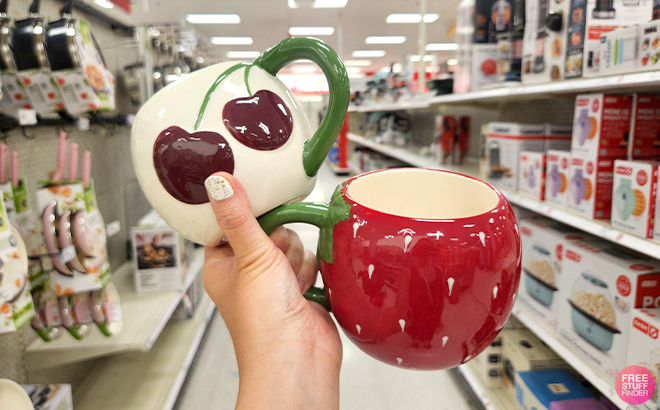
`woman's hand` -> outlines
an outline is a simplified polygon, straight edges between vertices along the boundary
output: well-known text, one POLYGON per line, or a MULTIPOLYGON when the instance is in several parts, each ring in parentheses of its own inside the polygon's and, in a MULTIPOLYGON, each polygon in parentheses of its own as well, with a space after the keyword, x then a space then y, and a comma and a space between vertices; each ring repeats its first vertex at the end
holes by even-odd
POLYGON ((297 233, 280 227, 268 237, 263 231, 254 217, 246 193, 238 181, 229 173, 215 173, 206 180, 206 187, 219 224, 229 243, 205 248, 204 285, 226 323, 232 338, 237 357, 240 377, 237 409, 339 409, 339 373, 342 356, 342 348, 337 328, 326 310, 318 304, 307 300, 302 296, 316 280, 317 264, 313 252, 305 251, 297 233))

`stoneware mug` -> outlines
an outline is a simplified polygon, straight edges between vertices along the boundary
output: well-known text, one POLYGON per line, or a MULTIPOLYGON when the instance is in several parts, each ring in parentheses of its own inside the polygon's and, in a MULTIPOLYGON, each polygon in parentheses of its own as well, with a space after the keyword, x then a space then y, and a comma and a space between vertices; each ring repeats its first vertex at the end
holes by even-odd
POLYGON ((305 297, 319 302, 332 311, 337 321, 351 340, 366 353, 388 364, 415 369, 446 369, 465 363, 486 348, 505 324, 515 300, 521 272, 521 249, 519 231, 513 211, 502 193, 487 183, 459 174, 443 171, 410 168, 370 172, 352 178, 337 187, 329 204, 317 203, 298 203, 281 206, 259 218, 260 224, 268 233, 284 223, 304 222, 319 226, 320 234, 317 254, 325 290, 312 289, 305 297))
POLYGON ((302 200, 313 190, 317 172, 336 138, 345 118, 349 101, 349 80, 343 63, 331 48, 319 40, 308 38, 288 38, 265 52, 252 63, 222 63, 202 69, 158 92, 141 109, 137 115, 132 130, 132 156, 138 179, 149 201, 169 225, 188 238, 202 244, 216 245, 224 236, 218 226, 204 186, 205 179, 215 171, 229 172, 241 181, 251 202, 253 213, 258 216, 282 204, 302 200), (327 113, 315 133, 311 127, 301 107, 290 91, 275 75, 286 64, 301 59, 311 60, 319 65, 327 78, 330 90, 327 113))

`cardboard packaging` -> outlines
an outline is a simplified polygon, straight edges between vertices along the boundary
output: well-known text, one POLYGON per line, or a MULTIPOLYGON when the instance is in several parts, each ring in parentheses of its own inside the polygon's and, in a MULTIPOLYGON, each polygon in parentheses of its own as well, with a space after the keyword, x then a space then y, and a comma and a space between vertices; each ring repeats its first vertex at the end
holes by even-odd
POLYGON ((545 132, 545 139, 544 150, 558 150, 567 151, 571 149, 572 137, 572 132, 573 126, 570 124, 545 124, 546 129, 545 132))
MULTIPOLYGON (((597 402, 589 391, 577 380, 572 376, 568 370, 538 370, 536 371, 520 372, 516 378, 516 401, 519 409, 532 409, 543 410, 558 409, 554 405, 569 401, 585 399, 590 399, 597 402)), ((578 408, 585 410, 589 408, 584 406, 578 408)), ((569 407, 562 407, 561 408, 566 409, 569 407)))
POLYGON ((475 0, 474 7, 474 43, 497 43, 497 34, 510 32, 513 24, 513 0, 475 0))
POLYGON ((545 193, 546 165, 546 156, 544 152, 520 151, 519 170, 518 191, 540 201, 543 201, 545 193))
POLYGON ((23 388, 27 393, 31 400, 35 410, 73 410, 72 390, 70 384, 49 384, 47 385, 22 385, 23 388))
POLYGON ((570 164, 568 186, 568 193, 566 202, 568 209, 587 218, 596 219, 610 219, 611 213, 614 161, 613 159, 593 159, 572 154, 570 164))
POLYGON ((651 410, 657 410, 658 389, 660 388, 660 339, 658 338, 660 326, 660 309, 633 309, 629 337, 628 345, 633 347, 628 349, 626 366, 636 365, 644 367, 654 375, 655 389, 653 396, 649 401, 637 406, 638 409, 651 410))
POLYGON ((600 45, 601 35, 617 28, 631 26, 650 21, 653 14, 653 0, 643 0, 632 2, 625 0, 614 0, 610 2, 597 0, 570 0, 569 18, 567 34, 567 46, 566 53, 565 78, 594 77, 600 75, 600 45))
POLYGON ((203 275, 198 273, 193 282, 186 291, 178 305, 170 318, 172 320, 185 320, 192 319, 196 312, 202 297, 205 292, 203 282, 203 275))
POLYGON ((601 34, 600 41, 600 63, 599 65, 600 75, 612 75, 629 73, 636 71, 637 65, 638 37, 638 30, 636 26, 629 26, 631 27, 620 28, 601 34))
POLYGON ((552 150, 548 150, 546 156, 546 174, 545 193, 544 200, 548 203, 563 208, 567 208, 567 199, 569 175, 570 157, 570 152, 566 151, 552 150))
POLYGON ((473 367, 486 388, 498 388, 502 387, 502 347, 501 336, 497 336, 485 350, 474 358, 472 362, 473 367))
POLYGON ((660 20, 655 20, 647 23, 642 22, 637 26, 638 34, 638 46, 636 71, 650 71, 660 69, 660 20))
POLYGON ((527 0, 525 3, 526 9, 525 28, 523 44, 522 83, 527 84, 542 83, 564 79, 566 33, 567 29, 568 12, 570 1, 534 0, 527 0))
POLYGON ((192 249, 192 243, 183 237, 166 223, 156 212, 152 211, 139 221, 138 225, 132 228, 131 233, 135 272, 134 277, 136 292, 168 290, 178 290, 182 287, 191 257, 192 249))
POLYGON ((536 317, 556 335, 558 324, 557 319, 558 305, 562 302, 557 299, 558 292, 564 285, 566 275, 562 273, 563 255, 563 250, 566 243, 573 240, 587 239, 589 236, 578 230, 572 228, 550 219, 538 216, 530 219, 520 221, 519 226, 523 250, 522 262, 523 272, 522 283, 516 302, 536 317))
POLYGON ((518 175, 519 155, 522 150, 543 152, 545 127, 543 124, 526 124, 495 122, 490 122, 488 126, 488 135, 486 148, 488 152, 489 164, 488 181, 495 185, 506 189, 517 190, 518 186, 518 175))
POLYGON ((654 230, 654 221, 659 163, 654 162, 615 160, 611 222, 614 227, 644 238, 652 238, 654 230))
POLYGON ((579 240, 568 242, 564 248, 563 272, 573 283, 561 289, 558 296, 559 304, 558 319, 559 323, 558 339, 577 355, 612 381, 625 366, 625 360, 628 350, 628 334, 631 318, 631 310, 638 308, 650 308, 660 306, 660 262, 619 247, 608 241, 579 240))
POLYGON ((451 164, 455 148, 456 118, 448 115, 436 115, 435 120, 435 132, 438 137, 438 142, 440 148, 438 162, 441 164, 451 164))
POLYGON ((660 241, 660 172, 658 172, 658 178, 656 181, 657 186, 656 193, 656 204, 654 222, 657 221, 658 226, 654 225, 654 238, 656 241, 660 241))
POLYGON ((497 82, 497 65, 496 61, 497 55, 497 44, 475 44, 471 46, 470 71, 470 91, 476 91, 497 82))
POLYGON ((631 142, 629 148, 628 157, 631 159, 656 159, 660 160, 660 95, 642 94, 633 94, 633 104, 631 134, 631 142))
POLYGON ((632 97, 627 95, 591 94, 583 94, 576 97, 571 150, 573 154, 580 154, 584 157, 594 158, 626 158, 630 131, 632 104, 632 97))

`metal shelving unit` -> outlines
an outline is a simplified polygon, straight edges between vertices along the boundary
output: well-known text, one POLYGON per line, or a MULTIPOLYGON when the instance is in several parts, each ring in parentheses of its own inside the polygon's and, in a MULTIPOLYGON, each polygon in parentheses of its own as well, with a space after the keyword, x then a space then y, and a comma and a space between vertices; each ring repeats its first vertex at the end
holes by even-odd
POLYGON ((474 370, 472 362, 470 362, 456 368, 470 388, 485 410, 516 410, 516 405, 503 388, 491 389, 484 386, 474 370))

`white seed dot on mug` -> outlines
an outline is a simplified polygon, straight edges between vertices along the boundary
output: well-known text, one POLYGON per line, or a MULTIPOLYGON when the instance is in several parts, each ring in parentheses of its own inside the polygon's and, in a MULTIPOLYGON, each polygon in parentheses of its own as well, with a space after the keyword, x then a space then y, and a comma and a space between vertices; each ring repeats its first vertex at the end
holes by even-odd
POLYGON ((402 332, 403 332, 405 328, 406 322, 404 319, 400 319, 399 322, 402 332))
POLYGON ((374 271, 374 265, 370 264, 368 267, 368 276, 370 280, 374 271))
POLYGON ((410 244, 412 240, 412 236, 405 236, 404 239, 404 253, 406 253, 409 245, 410 244))
POLYGON ((486 236, 484 232, 479 232, 479 234, 478 234, 481 241, 484 246, 485 246, 485 238, 486 236))
POLYGON ((354 222, 353 227, 353 237, 356 238, 358 227, 359 229, 359 224, 358 222, 354 222))
POLYGON ((512 297, 512 301, 515 301, 517 296, 517 295, 515 292, 512 297))
POLYGON ((464 359, 463 363, 467 362, 471 357, 471 355, 469 355, 464 359))
POLYGON ((452 278, 448 278, 447 283, 448 283, 449 291, 449 296, 451 296, 452 288, 453 290, 454 279, 452 278))
POLYGON ((356 325, 356 329, 359 335, 361 332, 361 327, 360 325, 356 325))
POLYGON ((496 285, 493 289, 493 298, 496 298, 497 296, 498 288, 496 285))
POLYGON ((402 363, 402 358, 398 357, 396 359, 399 365, 402 363))
POLYGON ((444 336, 442 339, 442 346, 444 347, 446 344, 448 340, 448 336, 444 336))

